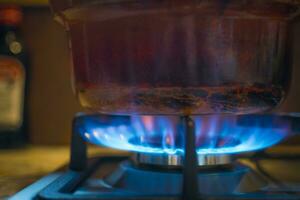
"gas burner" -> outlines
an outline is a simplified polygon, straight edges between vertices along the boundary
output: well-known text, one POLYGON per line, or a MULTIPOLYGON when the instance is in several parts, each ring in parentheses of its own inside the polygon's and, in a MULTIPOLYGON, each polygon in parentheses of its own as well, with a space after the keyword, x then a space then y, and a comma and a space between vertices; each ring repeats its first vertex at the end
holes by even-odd
MULTIPOLYGON (((130 161, 130 157, 124 156, 106 156, 102 157, 97 157, 89 160, 89 165, 83 170, 78 171, 74 170, 69 170, 60 176, 41 191, 39 193, 37 199, 46 200, 64 200, 66 199, 79 200, 85 199, 90 200, 182 200, 182 195, 183 173, 181 169, 170 169, 142 166, 138 167, 130 161)), ((198 183, 197 190, 199 194, 191 199, 196 200, 212 199, 217 200, 247 200, 251 199, 268 200, 280 199, 293 200, 299 200, 299 193, 294 187, 294 192, 290 192, 285 188, 279 189, 260 174, 245 165, 234 162, 233 164, 198 169, 196 176, 198 183)))
MULTIPOLYGON (((103 127, 108 123, 117 120, 117 124, 122 126, 130 121, 128 117, 89 115, 81 115, 74 119, 71 146, 71 156, 69 170, 61 175, 50 184, 36 194, 35 199, 50 200, 74 199, 99 200, 136 200, 174 200, 233 199, 259 199, 263 200, 284 199, 290 200, 299 199, 300 190, 284 185, 268 176, 259 166, 255 168, 251 165, 245 165, 245 162, 241 162, 240 158, 250 161, 252 154, 228 153, 217 153, 219 149, 206 149, 202 152, 196 149, 195 137, 197 132, 193 118, 189 117, 181 118, 181 129, 184 133, 182 150, 176 154, 140 152, 136 152, 131 156, 104 156, 88 159, 87 154, 87 146, 85 133, 96 125, 103 127), (215 152, 210 154, 204 154, 205 150, 215 152)), ((278 130, 284 130, 285 136, 291 133, 300 131, 299 122, 299 117, 284 115, 250 115, 246 116, 240 116, 234 121, 247 129, 251 129, 255 124, 256 130, 276 130, 273 134, 282 136, 278 130)), ((262 136, 258 139, 269 138, 267 142, 262 140, 260 144, 270 144, 270 140, 275 141, 267 131, 267 137, 262 136)), ((226 137, 231 145, 241 145, 230 137, 226 137)), ((22 192, 14 198, 22 197, 22 192)), ((260 156, 254 156, 255 160, 260 156)), ((282 140, 281 136, 276 138, 282 140)))
MULTIPOLYGON (((182 117, 169 115, 143 116, 134 115, 132 116, 119 116, 99 115, 98 114, 80 117, 81 130, 79 134, 87 141, 94 144, 122 150, 131 151, 141 154, 148 154, 142 157, 156 156, 152 160, 179 160, 174 162, 180 163, 181 158, 184 154, 184 145, 185 137, 183 128, 182 117)), ((240 115, 208 115, 204 116, 192 116, 195 139, 192 141, 195 143, 200 165, 205 160, 217 160, 223 162, 224 159, 218 157, 229 157, 228 154, 238 154, 260 150, 275 145, 284 139, 287 135, 290 127, 286 121, 275 117, 265 115, 257 120, 249 115, 244 116, 240 115)), ((162 161, 164 164, 169 161, 162 161)))
MULTIPOLYGON (((131 191, 145 195, 160 195, 164 196, 173 195, 180 196, 183 182, 182 170, 175 170, 156 168, 135 167, 132 163, 126 161, 121 163, 117 169, 109 176, 103 179, 104 183, 103 186, 113 188, 119 187, 117 188, 127 191, 131 191), (135 180, 148 180, 143 182, 143 184, 135 180)), ((252 170, 248 167, 235 163, 235 164, 224 166, 216 166, 209 168, 198 169, 197 177, 198 185, 198 192, 203 195, 215 195, 234 194, 259 191, 259 190, 267 185, 267 181, 260 177, 252 170)))
MULTIPOLYGON (((144 165, 151 165, 169 168, 176 167, 182 167, 184 164, 184 160, 183 155, 162 154, 136 153, 133 157, 134 162, 139 165, 141 164, 144 165)), ((197 154, 197 160, 198 166, 204 167, 213 166, 227 165, 232 163, 234 160, 234 155, 228 154, 222 154, 218 155, 214 154, 197 154)))

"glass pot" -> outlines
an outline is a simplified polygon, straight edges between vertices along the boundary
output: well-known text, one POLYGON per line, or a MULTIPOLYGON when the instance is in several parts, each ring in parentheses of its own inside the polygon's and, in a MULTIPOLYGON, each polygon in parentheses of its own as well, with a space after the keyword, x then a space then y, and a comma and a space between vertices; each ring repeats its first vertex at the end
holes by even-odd
POLYGON ((204 114, 249 113, 267 111, 274 108, 280 104, 287 94, 289 86, 291 69, 290 27, 292 20, 297 14, 299 1, 283 0, 185 0, 151 0, 147 1, 137 0, 50 0, 55 16, 64 26, 69 34, 72 56, 74 83, 76 93, 82 106, 101 113, 122 114, 204 114))

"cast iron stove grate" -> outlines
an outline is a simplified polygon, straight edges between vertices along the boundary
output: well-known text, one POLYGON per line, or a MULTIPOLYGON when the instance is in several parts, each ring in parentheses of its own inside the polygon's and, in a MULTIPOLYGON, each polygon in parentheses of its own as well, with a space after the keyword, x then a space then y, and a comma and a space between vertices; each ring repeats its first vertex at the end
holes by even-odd
MULTIPOLYGON (((37 199, 50 200, 70 199, 95 200, 112 200, 116 199, 121 200, 177 200, 181 199, 185 200, 208 199, 300 199, 299 191, 283 191, 268 189, 272 187, 262 187, 255 191, 250 192, 236 191, 226 194, 218 194, 212 193, 208 194, 202 193, 200 188, 204 187, 208 184, 210 180, 224 174, 224 170, 210 172, 206 171, 200 175, 198 174, 196 153, 194 145, 185 145, 185 153, 183 170, 175 172, 170 176, 170 171, 166 172, 153 169, 147 170, 137 167, 129 161, 131 159, 127 156, 110 156, 95 158, 89 163, 87 159, 87 145, 83 138, 79 135, 80 117, 74 119, 71 148, 71 157, 69 170, 45 188, 38 194, 37 199), (161 174, 170 177, 176 177, 177 187, 182 188, 176 194, 169 193, 161 194, 149 193, 142 191, 148 188, 142 185, 152 179, 159 178, 161 174), (133 183, 133 187, 141 186, 134 191, 125 189, 133 183), (102 170, 105 166, 111 170, 102 170)), ((249 168, 244 166, 234 165, 227 173, 227 177, 222 184, 229 185, 233 183, 238 178, 250 173, 251 175, 256 174, 249 168)), ((183 117, 182 122, 185 128, 186 133, 185 144, 193 144, 194 138, 194 132, 193 121, 188 117, 183 117)), ((155 187, 159 188, 162 181, 156 181, 157 185, 152 186, 152 191, 155 187)))

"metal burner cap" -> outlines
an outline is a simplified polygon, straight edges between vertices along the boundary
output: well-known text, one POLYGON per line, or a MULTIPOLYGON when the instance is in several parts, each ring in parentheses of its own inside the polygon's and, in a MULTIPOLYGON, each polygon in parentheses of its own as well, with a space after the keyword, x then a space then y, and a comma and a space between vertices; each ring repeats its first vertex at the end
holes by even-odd
MULTIPOLYGON (((133 158, 136 164, 140 164, 153 165, 170 167, 174 166, 174 167, 178 166, 182 166, 184 160, 182 155, 159 154, 158 154, 136 153, 138 154, 134 154, 133 158)), ((232 163, 233 159, 232 156, 225 154, 220 155, 206 154, 208 155, 202 154, 198 154, 198 166, 211 166, 226 165, 232 163)))

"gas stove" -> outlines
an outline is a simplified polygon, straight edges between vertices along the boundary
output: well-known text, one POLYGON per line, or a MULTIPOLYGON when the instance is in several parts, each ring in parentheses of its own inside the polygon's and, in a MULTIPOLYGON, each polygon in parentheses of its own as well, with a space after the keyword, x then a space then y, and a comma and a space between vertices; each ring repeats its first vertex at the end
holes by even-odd
POLYGON ((295 114, 267 114, 232 116, 175 117, 167 116, 114 116, 94 114, 80 114, 74 119, 72 137, 70 162, 68 170, 51 174, 18 193, 10 199, 29 199, 33 198, 46 200, 53 199, 92 199, 107 200, 114 199, 127 200, 140 199, 151 200, 158 199, 162 200, 197 199, 300 199, 300 176, 297 184, 298 171, 294 167, 300 165, 300 156, 288 154, 269 153, 266 149, 280 142, 285 138, 292 137, 300 130, 299 116, 295 114), (109 156, 101 155, 97 157, 88 158, 87 151, 87 142, 125 150, 133 151, 134 153, 127 156, 109 156), (294 181, 287 180, 285 176, 279 176, 272 174, 267 166, 279 162, 283 172, 294 175, 294 181), (165 130, 169 131, 164 134, 160 133, 162 129, 161 121, 165 130), (159 135, 165 135, 165 137, 158 137, 155 133, 159 135), (140 135, 133 133, 138 130, 140 135), (218 133, 218 138, 212 133, 218 133))

